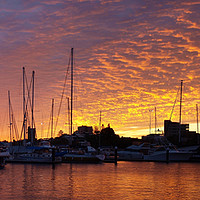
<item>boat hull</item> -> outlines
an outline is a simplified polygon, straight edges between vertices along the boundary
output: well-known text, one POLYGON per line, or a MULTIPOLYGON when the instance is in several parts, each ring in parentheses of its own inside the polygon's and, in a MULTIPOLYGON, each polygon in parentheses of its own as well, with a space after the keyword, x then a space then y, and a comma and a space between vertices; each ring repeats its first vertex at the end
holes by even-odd
POLYGON ((51 164, 60 163, 63 161, 61 160, 62 159, 53 161, 50 159, 36 159, 20 158, 15 158, 13 159, 9 159, 5 161, 8 163, 36 163, 47 164, 51 164))
POLYGON ((103 155, 83 155, 69 154, 65 154, 62 158, 62 162, 67 163, 101 163, 105 158, 105 156, 103 155))
POLYGON ((149 155, 144 155, 144 161, 149 161, 166 162, 185 162, 189 161, 192 155, 192 154, 188 152, 184 152, 170 151, 169 152, 165 151, 160 151, 162 152, 155 152, 149 155))
POLYGON ((143 160, 143 154, 139 152, 124 151, 119 151, 118 154, 118 160, 121 161, 134 161, 143 160))

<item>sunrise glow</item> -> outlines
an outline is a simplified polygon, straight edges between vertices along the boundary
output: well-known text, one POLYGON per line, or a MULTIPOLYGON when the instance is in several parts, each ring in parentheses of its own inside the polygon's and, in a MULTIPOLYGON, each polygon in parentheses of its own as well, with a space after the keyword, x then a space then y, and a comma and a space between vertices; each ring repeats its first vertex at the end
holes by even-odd
MULTIPOLYGON (((103 1, 66 1, 62 0, 48 1, 44 0, 36 1, 23 1, 11 1, 0 3, 0 47, 0 96, 1 100, 0 107, 0 140, 9 140, 9 127, 8 90, 10 91, 12 105, 17 126, 20 136, 22 125, 22 67, 26 68, 26 75, 29 83, 33 69, 35 73, 35 119, 38 138, 50 137, 49 132, 49 124, 51 108, 51 100, 55 99, 54 122, 56 121, 66 72, 70 55, 70 49, 74 47, 74 113, 73 117, 74 131, 79 126, 83 125, 99 127, 100 111, 102 115, 101 122, 105 127, 109 122, 117 135, 129 137, 138 137, 149 134, 149 128, 154 134, 155 130, 155 124, 154 120, 156 107, 157 122, 156 126, 162 133, 164 119, 169 119, 180 84, 183 79, 183 97, 182 122, 192 124, 191 128, 196 131, 196 104, 200 105, 200 46, 199 33, 200 29, 199 16, 200 1, 186 1, 149 1, 115 0, 103 1)), ((68 104, 67 99, 70 95, 70 75, 68 75, 61 111, 56 129, 54 133, 54 138, 58 133, 60 129, 69 134, 68 119, 68 104)), ((179 99, 173 111, 172 121, 179 121, 179 99)))

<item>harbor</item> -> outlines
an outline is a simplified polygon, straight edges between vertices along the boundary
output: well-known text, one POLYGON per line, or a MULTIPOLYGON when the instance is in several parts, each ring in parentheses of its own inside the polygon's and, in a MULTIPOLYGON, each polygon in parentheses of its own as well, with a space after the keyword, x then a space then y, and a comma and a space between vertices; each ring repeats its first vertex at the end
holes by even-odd
POLYGON ((7 1, 0 1, 0 140, 0 199, 5 200, 121 200, 200 200, 200 139, 199 118, 200 96, 200 42, 199 38, 200 22, 200 1, 165 0, 161 1, 121 0, 41 0, 31 1, 23 0, 7 1))
MULTIPOLYGON (((52 99, 52 105, 50 121, 51 125, 51 138, 43 139, 37 139, 37 133, 35 123, 35 98, 35 71, 32 72, 32 76, 29 88, 26 79, 25 67, 23 67, 23 124, 20 138, 23 138, 23 140, 14 141, 14 135, 16 135, 16 131, 14 128, 16 126, 13 116, 13 112, 10 91, 8 91, 9 114, 10 126, 10 142, 5 142, 3 148, 7 150, 8 155, 1 156, 1 164, 3 169, 5 162, 16 163, 39 163, 54 164, 63 162, 72 163, 97 163, 110 162, 117 164, 118 161, 134 161, 171 162, 200 162, 200 137, 198 131, 194 132, 189 131, 189 124, 182 124, 182 104, 183 80, 181 80, 181 85, 177 93, 180 97, 180 106, 179 122, 172 122, 171 119, 175 104, 175 102, 169 120, 164 120, 164 131, 160 134, 156 127, 157 118, 155 106, 155 133, 151 135, 151 114, 150 117, 150 134, 142 137, 142 139, 134 138, 127 138, 121 137, 115 133, 114 129, 110 127, 110 123, 106 128, 101 122, 101 110, 100 113, 100 129, 93 130, 93 126, 79 126, 77 130, 73 131, 73 113, 74 109, 73 105, 74 101, 73 95, 74 91, 74 77, 73 73, 74 69, 74 50, 72 47, 67 72, 70 68, 71 78, 71 99, 70 97, 71 107, 68 102, 68 108, 69 134, 65 134, 61 130, 58 137, 53 138, 53 132, 57 129, 54 126, 54 99, 52 99)), ((197 131, 198 129, 198 105, 196 105, 197 115, 197 131)), ((63 91, 66 90, 66 83, 64 83, 63 91)), ((64 93, 62 93, 60 107, 61 108, 62 99, 64 93)))

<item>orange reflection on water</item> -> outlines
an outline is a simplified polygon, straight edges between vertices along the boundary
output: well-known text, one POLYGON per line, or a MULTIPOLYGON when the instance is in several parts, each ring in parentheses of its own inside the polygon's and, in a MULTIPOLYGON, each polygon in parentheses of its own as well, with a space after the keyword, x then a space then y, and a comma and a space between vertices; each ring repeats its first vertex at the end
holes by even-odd
POLYGON ((199 177, 200 173, 199 168, 199 163, 169 163, 137 162, 118 162, 117 167, 113 164, 60 164, 55 166, 53 169, 51 165, 35 165, 13 164, 8 164, 5 170, 0 170, 0 176, 3 181, 0 188, 1 198, 6 199, 17 197, 21 199, 72 199, 70 200, 89 199, 95 200, 104 199, 114 199, 118 200, 125 199, 135 199, 139 200, 150 199, 161 199, 165 200, 172 199, 179 199, 186 200, 188 199, 197 200, 199 197, 200 188, 199 183, 199 177))

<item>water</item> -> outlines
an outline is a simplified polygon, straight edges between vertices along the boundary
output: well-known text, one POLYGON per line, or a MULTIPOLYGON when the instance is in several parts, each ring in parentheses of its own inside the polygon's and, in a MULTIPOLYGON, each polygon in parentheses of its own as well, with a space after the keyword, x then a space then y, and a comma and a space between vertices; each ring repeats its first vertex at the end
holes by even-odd
POLYGON ((64 163, 56 165, 54 169, 51 165, 27 164, 7 164, 4 170, 0 170, 0 178, 1 182, 0 187, 0 199, 38 199, 42 200, 50 199, 89 200, 138 200, 147 200, 151 199, 155 200, 159 199, 166 200, 170 200, 174 199, 181 200, 195 200, 200 199, 200 163, 170 163, 138 162, 118 162, 117 167, 113 163, 95 164, 70 164, 64 163))

